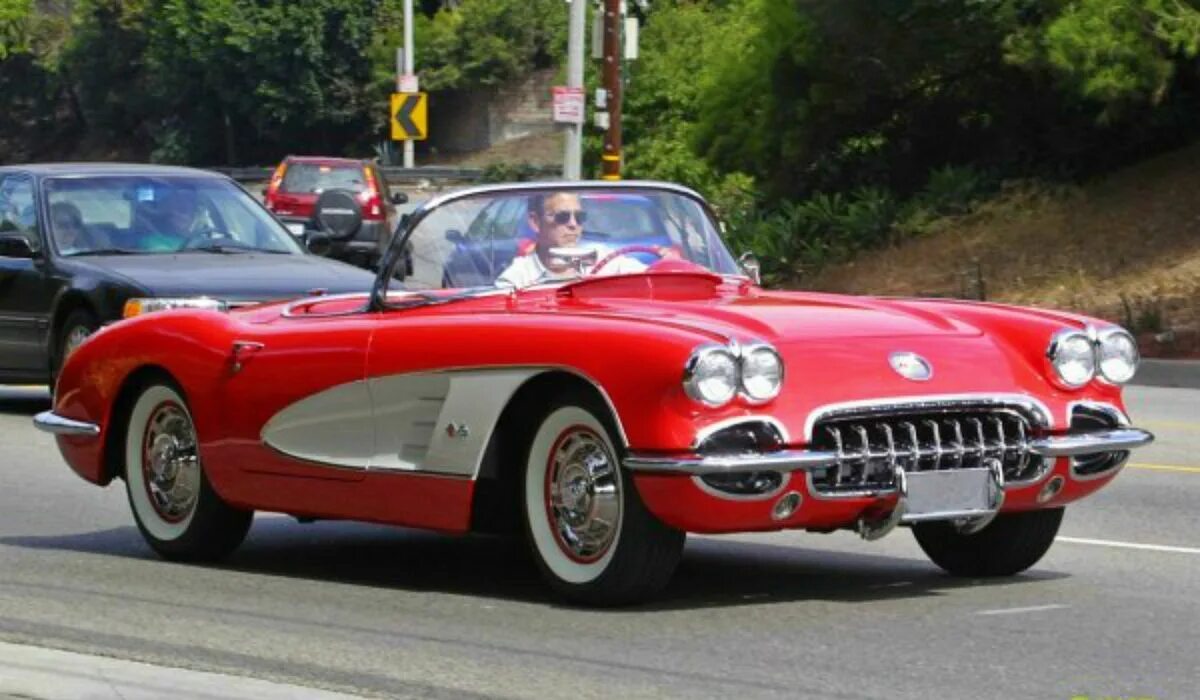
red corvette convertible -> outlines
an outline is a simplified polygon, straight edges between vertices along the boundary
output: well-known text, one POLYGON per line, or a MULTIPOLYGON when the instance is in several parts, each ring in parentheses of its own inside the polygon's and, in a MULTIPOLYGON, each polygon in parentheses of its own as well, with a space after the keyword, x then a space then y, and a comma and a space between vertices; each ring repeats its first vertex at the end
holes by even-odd
POLYGON ((195 309, 158 312, 111 325, 84 341, 62 368, 52 409, 34 418, 37 426, 54 434, 67 463, 83 478, 100 486, 122 477, 136 523, 151 547, 171 560, 212 560, 228 554, 244 539, 254 511, 275 511, 306 519, 350 519, 458 532, 522 532, 549 584, 569 600, 610 605, 643 599, 667 584, 689 532, 852 529, 871 540, 905 524, 934 563, 956 576, 1009 576, 1036 564, 1053 542, 1066 505, 1104 487, 1151 434, 1130 426, 1120 394, 1139 362, 1133 337, 1109 323, 1064 313, 944 300, 862 298, 761 289, 722 245, 708 205, 691 190, 666 184, 627 182, 492 186, 454 192, 425 203, 393 243, 372 290, 219 312, 195 309), (491 239, 511 243, 513 225, 529 225, 536 244, 491 273, 495 285, 459 287, 445 264, 466 234, 483 260, 491 239), (622 231, 599 229, 588 217, 587 202, 604 193, 628 195, 670 235, 671 245, 620 245, 622 231), (522 210, 529 221, 487 220, 486 212, 522 210), (412 274, 399 252, 412 242, 412 274))

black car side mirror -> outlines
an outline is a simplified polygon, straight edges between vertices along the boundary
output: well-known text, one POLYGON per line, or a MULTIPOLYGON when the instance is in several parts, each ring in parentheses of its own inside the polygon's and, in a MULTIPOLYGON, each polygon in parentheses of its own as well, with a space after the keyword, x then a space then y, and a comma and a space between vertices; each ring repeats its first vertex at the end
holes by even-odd
POLYGON ((0 234, 0 256, 5 257, 31 259, 37 257, 37 252, 31 244, 28 238, 21 234, 4 233, 6 234, 0 234))
POLYGON ((332 252, 333 245, 331 237, 322 232, 316 231, 308 231, 305 240, 305 245, 309 252, 315 255, 326 257, 332 252))
POLYGON ((398 205, 407 203, 409 200, 407 194, 402 192, 393 192, 390 196, 390 201, 394 204, 398 205))

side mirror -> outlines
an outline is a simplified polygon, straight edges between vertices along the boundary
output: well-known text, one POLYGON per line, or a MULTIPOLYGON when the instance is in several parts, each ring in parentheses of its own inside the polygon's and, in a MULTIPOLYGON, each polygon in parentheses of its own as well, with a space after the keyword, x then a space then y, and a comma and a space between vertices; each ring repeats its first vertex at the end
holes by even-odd
POLYGON ((462 232, 456 229, 450 229, 445 232, 445 239, 450 242, 457 244, 462 244, 466 242, 466 240, 462 232))
POLYGON ((394 204, 398 205, 407 203, 409 199, 407 194, 403 192, 393 192, 390 196, 390 201, 394 204))
POLYGON ((36 251, 26 236, 19 234, 0 234, 0 256, 5 257, 31 259, 36 257, 36 251))
POLYGON ((751 280, 757 285, 761 285, 761 266, 759 261, 753 252, 747 251, 739 255, 738 262, 740 267, 751 280))
POLYGON ((317 231, 308 231, 305 241, 305 245, 309 252, 315 255, 326 257, 330 255, 333 247, 332 240, 327 234, 317 231))

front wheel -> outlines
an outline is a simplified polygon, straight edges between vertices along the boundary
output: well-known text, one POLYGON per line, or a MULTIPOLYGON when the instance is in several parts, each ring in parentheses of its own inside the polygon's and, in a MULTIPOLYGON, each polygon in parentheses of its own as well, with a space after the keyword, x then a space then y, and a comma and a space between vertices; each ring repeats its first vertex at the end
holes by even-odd
POLYGON ((600 417, 607 412, 580 397, 554 401, 540 417, 528 449, 523 482, 524 521, 531 550, 546 580, 561 595, 574 602, 595 605, 620 605, 644 599, 664 587, 673 573, 683 549, 686 534, 662 524, 644 508, 629 473, 621 466, 611 431, 600 417))
POLYGON ((180 561, 212 561, 226 557, 242 542, 251 524, 252 512, 233 508, 220 499, 209 483, 199 456, 197 434, 185 401, 176 387, 167 383, 152 383, 142 390, 131 411, 125 439, 125 479, 128 497, 136 523, 147 543, 164 558, 180 561))
POLYGON ((1000 514, 982 530, 972 534, 962 534, 952 522, 914 523, 913 531, 919 545, 934 563, 952 575, 968 577, 997 577, 1014 575, 1031 567, 1043 557, 1054 541, 1064 514, 1064 508, 1056 508, 1021 512, 1000 514))

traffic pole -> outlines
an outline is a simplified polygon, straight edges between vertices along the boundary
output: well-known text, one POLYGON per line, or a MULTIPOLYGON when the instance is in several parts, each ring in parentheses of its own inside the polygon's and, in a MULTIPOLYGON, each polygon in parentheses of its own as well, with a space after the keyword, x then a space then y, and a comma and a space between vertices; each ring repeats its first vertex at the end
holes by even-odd
MULTIPOLYGON (((412 0, 404 0, 404 62, 402 75, 413 75, 415 71, 414 63, 413 30, 413 15, 412 0)), ((413 138, 409 138, 404 141, 403 164, 405 168, 413 168, 415 164, 415 144, 413 138)))
MULTIPOLYGON (((583 89, 584 82, 584 40, 587 0, 571 0, 569 12, 568 56, 567 83, 568 87, 583 89)), ((563 178, 567 180, 581 180, 581 157, 583 125, 581 121, 577 123, 567 125, 564 150, 563 178)))
POLYGON ((609 124, 605 136, 602 157, 601 180, 621 180, 621 151, 622 147, 621 132, 621 62, 620 47, 621 15, 621 0, 604 0, 603 35, 603 81, 606 93, 609 124))

